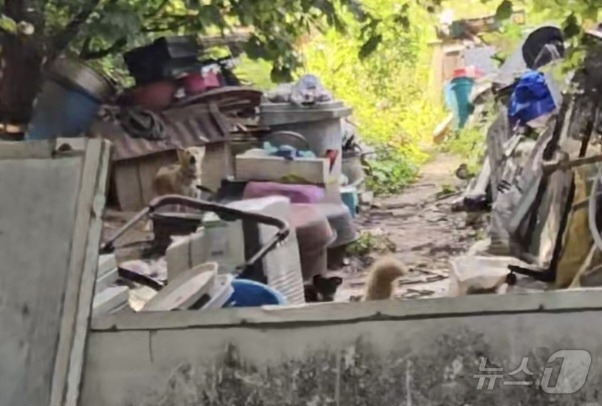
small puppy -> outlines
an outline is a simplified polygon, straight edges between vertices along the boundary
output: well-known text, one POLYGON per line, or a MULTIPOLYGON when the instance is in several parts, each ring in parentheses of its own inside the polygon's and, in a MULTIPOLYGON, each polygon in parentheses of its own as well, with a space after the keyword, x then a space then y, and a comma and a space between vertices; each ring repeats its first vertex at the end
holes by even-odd
POLYGON ((158 196, 171 195, 171 194, 180 195, 197 199, 201 198, 201 191, 199 187, 201 183, 202 168, 202 162, 205 155, 205 148, 193 148, 182 149, 177 151, 178 157, 178 163, 173 165, 166 166, 161 168, 156 175, 154 184, 155 190, 158 196))
POLYGON ((338 289, 342 285, 343 281, 342 278, 336 277, 326 278, 321 275, 315 275, 312 280, 312 285, 305 285, 305 297, 306 303, 322 303, 333 302, 338 289))
POLYGON ((397 279, 405 275, 407 272, 406 268, 403 263, 391 257, 386 257, 376 262, 370 269, 363 301, 374 301, 391 300, 394 292, 394 284, 397 279))

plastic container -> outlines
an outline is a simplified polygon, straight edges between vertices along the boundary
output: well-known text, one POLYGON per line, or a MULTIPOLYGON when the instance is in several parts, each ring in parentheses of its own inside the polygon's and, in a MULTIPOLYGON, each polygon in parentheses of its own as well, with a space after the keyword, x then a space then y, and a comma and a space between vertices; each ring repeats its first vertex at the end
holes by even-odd
POLYGON ((257 307, 273 305, 286 305, 287 302, 284 296, 277 291, 265 285, 255 282, 247 280, 233 280, 232 285, 234 291, 224 307, 234 308, 257 307))
POLYGON ((349 210, 352 217, 354 218, 358 215, 359 199, 357 189, 355 186, 346 186, 341 189, 341 198, 343 202, 349 210))
POLYGON ((103 101, 109 98, 114 90, 108 80, 80 61, 63 58, 58 58, 51 66, 46 75, 46 79, 35 102, 32 119, 28 128, 25 140, 36 140, 49 139, 57 137, 75 137, 82 136, 89 128, 97 114, 103 101))
POLYGON ((350 116, 353 111, 340 102, 333 101, 326 103, 319 103, 315 105, 301 107, 287 103, 265 103, 261 105, 261 125, 270 127, 272 131, 292 131, 300 134, 307 140, 312 151, 319 157, 324 157, 328 150, 338 151, 338 158, 331 172, 332 176, 338 178, 342 172, 342 152, 343 130, 342 118, 350 116))
POLYGON ((59 137, 73 137, 82 136, 88 130, 100 108, 101 103, 93 98, 77 90, 68 88, 54 81, 48 80, 43 85, 41 92, 36 100, 32 119, 25 137, 25 141, 49 139, 59 137))
POLYGON ((310 281, 316 275, 324 274, 327 270, 327 248, 332 242, 334 234, 328 220, 314 205, 299 204, 292 206, 292 211, 291 224, 295 229, 299 246, 302 272, 304 281, 310 281))
POLYGON ((178 84, 170 80, 165 80, 146 85, 139 86, 128 91, 127 96, 127 100, 129 104, 141 107, 152 111, 159 112, 169 107, 174 100, 175 95, 178 89, 178 84))
POLYGON ((271 182, 249 182, 245 188, 244 199, 251 199, 262 198, 272 196, 281 196, 289 198, 292 204, 314 204, 324 199, 325 193, 323 188, 312 185, 290 185, 271 182))
POLYGON ((200 50, 194 36, 163 37, 156 40, 151 44, 131 50, 124 55, 124 60, 130 73, 135 79, 137 84, 141 85, 150 83, 164 79, 170 76, 169 71, 173 74, 178 71, 186 72, 200 66, 197 57, 200 50))
POLYGON ((467 77, 458 77, 452 80, 447 90, 449 93, 447 96, 449 106, 453 113, 456 123, 456 130, 463 129, 467 122, 471 113, 470 95, 474 85, 474 79, 467 77))
POLYGON ((202 308, 202 310, 214 309, 218 309, 222 308, 227 304, 234 293, 234 289, 232 285, 234 278, 232 275, 224 274, 226 275, 219 275, 217 278, 214 289, 210 294, 211 298, 202 308))
POLYGON ((346 205, 333 203, 335 204, 316 204, 315 207, 319 210, 322 215, 326 216, 331 226, 332 230, 336 233, 337 237, 336 241, 328 247, 330 249, 340 247, 350 244, 356 241, 358 237, 357 231, 354 225, 352 217, 346 205))

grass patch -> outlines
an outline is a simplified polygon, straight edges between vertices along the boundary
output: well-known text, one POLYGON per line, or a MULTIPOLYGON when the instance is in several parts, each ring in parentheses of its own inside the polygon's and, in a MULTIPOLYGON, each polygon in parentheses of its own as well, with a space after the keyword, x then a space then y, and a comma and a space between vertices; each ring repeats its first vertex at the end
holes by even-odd
POLYGON ((443 151, 456 155, 462 158, 467 167, 468 172, 475 175, 479 170, 481 166, 481 159, 485 150, 485 138, 484 131, 479 128, 468 128, 459 132, 443 144, 443 151))
POLYGON ((387 234, 375 232, 366 231, 361 233, 361 234, 357 241, 351 245, 348 251, 349 255, 358 258, 364 258, 369 257, 372 253, 387 254, 392 253, 396 251, 396 246, 394 242, 390 240, 387 234))
POLYGON ((415 161, 409 159, 403 154, 395 151, 391 152, 384 149, 380 149, 377 154, 377 158, 369 162, 367 185, 368 189, 372 191, 377 195, 392 195, 400 192, 407 186, 417 179, 419 167, 415 161))

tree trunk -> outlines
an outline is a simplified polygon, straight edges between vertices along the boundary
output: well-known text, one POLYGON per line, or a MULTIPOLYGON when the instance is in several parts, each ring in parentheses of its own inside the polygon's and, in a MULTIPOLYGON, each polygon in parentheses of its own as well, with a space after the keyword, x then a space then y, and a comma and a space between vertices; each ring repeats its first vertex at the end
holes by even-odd
MULTIPOLYGON (((43 47, 40 39, 41 33, 36 32, 33 36, 13 35, 4 33, 0 39, 1 48, 0 71, 0 119, 5 123, 26 124, 31 117, 33 102, 39 90, 42 80, 43 47)), ((24 21, 29 21, 27 11, 30 5, 28 0, 6 0, 4 10, 5 14, 17 22, 24 21)))
POLYGON ((42 73, 41 68, 43 59, 38 48, 32 42, 16 37, 6 37, 2 43, 2 75, 0 79, 0 117, 4 123, 23 124, 28 122, 31 117, 33 102, 39 90, 42 80, 42 73))

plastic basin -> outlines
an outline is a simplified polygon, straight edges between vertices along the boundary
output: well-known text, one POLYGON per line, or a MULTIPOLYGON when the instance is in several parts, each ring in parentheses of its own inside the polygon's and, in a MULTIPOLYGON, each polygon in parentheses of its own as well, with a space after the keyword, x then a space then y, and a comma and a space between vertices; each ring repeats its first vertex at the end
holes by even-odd
POLYGON ((286 305, 286 298, 281 294, 268 286, 255 282, 247 280, 233 280, 232 285, 234 292, 224 307, 236 308, 253 307, 257 307, 273 305, 286 305))

